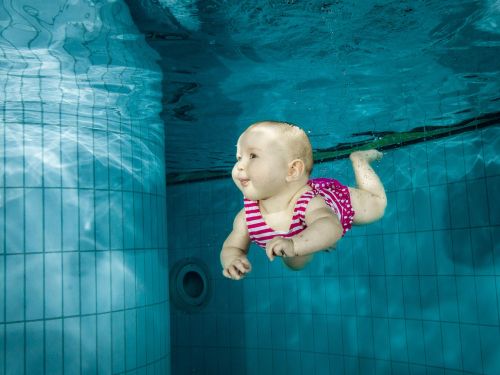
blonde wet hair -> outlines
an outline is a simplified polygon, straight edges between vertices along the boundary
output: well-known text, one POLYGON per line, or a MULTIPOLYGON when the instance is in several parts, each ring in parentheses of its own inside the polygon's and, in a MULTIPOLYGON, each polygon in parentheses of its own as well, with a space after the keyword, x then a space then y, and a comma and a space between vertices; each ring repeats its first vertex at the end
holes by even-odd
POLYGON ((264 121, 255 123, 248 127, 246 131, 256 128, 261 127, 271 128, 279 132, 285 142, 292 159, 301 159, 304 163, 305 171, 308 176, 311 174, 313 167, 313 155, 311 143, 307 135, 304 130, 297 126, 288 122, 270 121, 264 121))

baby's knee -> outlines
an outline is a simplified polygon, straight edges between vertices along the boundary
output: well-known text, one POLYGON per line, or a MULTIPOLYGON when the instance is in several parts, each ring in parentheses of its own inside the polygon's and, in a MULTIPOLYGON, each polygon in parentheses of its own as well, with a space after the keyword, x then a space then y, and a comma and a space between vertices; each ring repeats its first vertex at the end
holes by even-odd
POLYGON ((374 217, 375 215, 374 221, 381 219, 384 215, 387 207, 387 199, 384 195, 383 197, 378 197, 374 200, 373 205, 373 209, 374 217))
POLYGON ((353 224, 358 225, 363 225, 372 223, 379 220, 384 216, 387 205, 387 199, 380 197, 376 197, 372 196, 372 198, 354 206, 355 215, 353 224))

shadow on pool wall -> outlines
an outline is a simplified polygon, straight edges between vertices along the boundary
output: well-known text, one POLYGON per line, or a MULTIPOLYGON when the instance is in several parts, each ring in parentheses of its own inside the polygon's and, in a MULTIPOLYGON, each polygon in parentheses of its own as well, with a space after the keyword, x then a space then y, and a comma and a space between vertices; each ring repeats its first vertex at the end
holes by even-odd
MULTIPOLYGON (((202 311, 188 314, 172 307, 173 373, 242 374, 316 374, 430 373, 475 373, 496 374, 500 368, 500 359, 495 355, 500 340, 498 279, 500 255, 498 247, 500 216, 499 202, 494 193, 499 189, 498 126, 390 151, 375 166, 386 186, 389 204, 385 217, 372 225, 356 227, 343 238, 335 252, 318 255, 304 271, 294 272, 285 269, 278 260, 270 264, 261 249, 252 244, 250 252, 253 272, 241 283, 222 278, 219 262, 220 248, 242 203, 240 194, 230 179, 225 179, 168 186, 168 210, 176 213, 175 220, 168 220, 169 260, 189 254, 206 262, 213 278, 213 298, 202 311)), ((354 180, 348 160, 317 165, 316 176, 333 176, 352 185, 354 180)))
POLYGON ((222 58, 235 59, 237 53, 226 48, 234 44, 221 21, 210 19, 210 13, 196 10, 191 19, 194 25, 181 24, 171 11, 179 7, 181 13, 185 11, 186 19, 191 11, 182 7, 196 1, 171 2, 168 7, 152 1, 139 2, 126 0, 137 26, 145 36, 147 42, 161 57, 159 64, 163 72, 162 90, 163 94, 163 109, 161 116, 165 126, 165 136, 168 141, 166 152, 166 164, 190 169, 196 166, 199 156, 203 154, 214 161, 226 159, 218 156, 226 151, 220 148, 221 143, 233 145, 239 131, 235 126, 241 114, 241 103, 230 98, 221 88, 221 82, 232 73, 222 58), (206 25, 210 25, 210 30, 205 30, 206 25), (192 132, 193 137, 185 137, 192 132))
MULTIPOLYGON (((241 329, 243 322, 234 318, 234 313, 245 311, 242 284, 228 284, 220 278, 221 272, 214 264, 218 262, 218 247, 221 242, 221 227, 228 228, 232 225, 225 196, 210 196, 198 190, 199 184, 191 184, 167 192, 168 233, 175 233, 168 243, 168 259, 171 273, 181 263, 189 263, 195 256, 202 266, 210 269, 210 292, 201 306, 190 306, 176 293, 170 295, 174 301, 170 314, 172 362, 172 374, 198 373, 203 374, 222 374, 230 368, 247 368, 245 331, 241 329), (177 305, 174 300, 182 300, 177 305)), ((165 125, 165 136, 168 141, 166 153, 166 163, 189 165, 193 159, 195 163, 200 152, 197 140, 211 141, 224 144, 233 144, 239 130, 235 127, 228 128, 228 124, 234 124, 240 115, 240 103, 227 97, 219 87, 219 81, 230 73, 214 51, 224 45, 232 45, 228 40, 225 44, 219 34, 216 45, 210 44, 206 33, 201 30, 190 30, 178 22, 168 9, 152 2, 145 7, 136 2, 126 1, 137 25, 144 34, 149 45, 158 52, 162 59, 158 62, 163 72, 163 111, 161 115, 165 125), (217 101, 217 108, 225 108, 224 113, 214 113, 210 106, 195 103, 207 103, 207 93, 217 101), (192 129, 193 141, 186 145, 185 136, 187 128, 192 129), (200 67, 211 74, 203 75, 203 85, 197 82, 200 67), (211 119, 218 119, 213 123, 205 123, 211 119)), ((210 152, 217 160, 218 147, 212 147, 210 152)), ((203 23, 204 12, 198 15, 203 23)), ((236 208, 234 202, 230 207, 236 208)))

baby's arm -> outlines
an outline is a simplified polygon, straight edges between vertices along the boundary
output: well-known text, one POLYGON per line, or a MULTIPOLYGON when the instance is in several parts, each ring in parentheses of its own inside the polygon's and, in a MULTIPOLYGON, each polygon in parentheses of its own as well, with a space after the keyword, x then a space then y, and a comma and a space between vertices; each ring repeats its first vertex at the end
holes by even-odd
POLYGON ((304 231, 293 237, 295 252, 301 255, 306 255, 314 253, 318 251, 327 249, 335 245, 337 241, 341 239, 343 234, 343 229, 339 219, 332 210, 325 202, 321 196, 315 196, 309 203, 305 215, 305 220, 307 227, 304 231))
POLYGON ((275 256, 282 256, 286 257, 297 256, 306 256, 333 246, 342 236, 343 229, 338 218, 328 206, 322 197, 316 195, 309 203, 305 215, 306 229, 290 239, 281 237, 277 237, 267 243, 266 252, 270 260, 273 260, 275 256))
POLYGON ((233 229, 225 241, 220 254, 220 259, 222 266, 224 276, 238 281, 251 271, 251 265, 247 257, 248 249, 250 244, 250 240, 246 224, 244 208, 237 215, 233 223, 233 229))

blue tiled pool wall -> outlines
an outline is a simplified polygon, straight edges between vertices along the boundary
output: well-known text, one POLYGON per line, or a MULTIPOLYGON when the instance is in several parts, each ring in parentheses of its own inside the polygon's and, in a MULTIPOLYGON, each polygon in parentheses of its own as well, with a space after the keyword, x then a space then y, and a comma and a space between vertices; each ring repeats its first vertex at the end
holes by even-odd
POLYGON ((0 53, 2 57, 0 82, 0 374, 121 374, 170 374, 170 341, 166 238, 166 202, 163 124, 158 115, 161 109, 161 73, 155 62, 155 56, 136 29, 124 4, 80 2, 65 7, 57 2, 7 2, 0 2, 0 53))
MULTIPOLYGON (((172 344, 172 372, 178 374, 385 374, 500 374, 500 254, 499 243, 500 205, 497 195, 499 188, 499 128, 495 127, 390 151, 375 167, 385 184, 390 204, 382 221, 367 226, 354 228, 339 244, 335 252, 317 255, 312 263, 302 272, 288 271, 277 261, 270 263, 261 250, 253 245, 250 252, 253 271, 242 283, 222 278, 219 262, 220 247, 242 203, 240 194, 229 179, 168 186, 168 213, 175 213, 168 222, 169 263, 187 256, 203 259, 210 268, 213 286, 213 297, 203 312, 187 313, 171 306, 172 344)), ((333 176, 349 184, 355 183, 349 163, 345 160, 315 166, 315 176, 333 176)))

